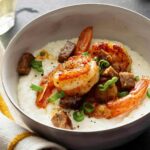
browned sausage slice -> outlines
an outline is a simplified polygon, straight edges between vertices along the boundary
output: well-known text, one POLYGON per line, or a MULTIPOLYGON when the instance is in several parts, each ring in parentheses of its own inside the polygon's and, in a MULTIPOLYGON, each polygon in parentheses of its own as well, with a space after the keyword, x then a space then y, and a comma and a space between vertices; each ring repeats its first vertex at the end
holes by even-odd
POLYGON ((67 113, 63 111, 60 111, 54 115, 51 120, 52 122, 55 127, 69 129, 73 129, 72 123, 67 113))
POLYGON ((69 57, 73 52, 75 48, 75 44, 69 41, 67 41, 65 45, 61 50, 58 58, 58 61, 62 63, 68 59, 69 57))
POLYGON ((31 67, 31 62, 34 58, 34 57, 31 53, 27 52, 23 54, 20 59, 18 63, 17 70, 18 74, 21 75, 28 75, 30 71, 31 67))
POLYGON ((120 72, 119 75, 120 79, 121 87, 123 90, 130 90, 134 88, 135 84, 134 74, 129 72, 120 72))
POLYGON ((60 99, 60 105, 62 108, 66 108, 77 109, 80 107, 81 103, 81 97, 77 96, 65 96, 65 97, 60 99))
POLYGON ((109 77, 111 77, 118 76, 118 72, 111 66, 107 67, 109 68, 106 68, 102 74, 102 76, 109 77))

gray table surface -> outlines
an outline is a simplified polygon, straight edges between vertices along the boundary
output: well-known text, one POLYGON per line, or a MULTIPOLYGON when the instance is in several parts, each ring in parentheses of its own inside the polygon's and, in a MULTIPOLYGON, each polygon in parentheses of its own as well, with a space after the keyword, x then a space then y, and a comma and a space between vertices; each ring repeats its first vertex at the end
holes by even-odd
MULTIPOLYGON (((40 15, 52 10, 58 8, 65 6, 76 4, 87 3, 97 3, 110 4, 119 6, 127 8, 138 12, 150 18, 150 0, 19 0, 17 1, 16 16, 16 23, 14 27, 8 32, 2 36, 0 38, 2 41, 5 47, 7 47, 8 43, 18 30, 19 30, 26 24, 40 15)), ((125 150, 129 149, 144 150, 150 150, 150 127, 148 130, 139 137, 133 141, 127 144, 122 146, 115 149, 113 150, 125 150)))

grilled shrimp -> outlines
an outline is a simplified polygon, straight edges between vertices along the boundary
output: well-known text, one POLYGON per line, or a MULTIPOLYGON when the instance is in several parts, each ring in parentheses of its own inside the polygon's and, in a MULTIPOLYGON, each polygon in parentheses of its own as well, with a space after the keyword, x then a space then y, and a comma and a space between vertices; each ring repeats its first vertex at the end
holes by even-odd
POLYGON ((145 79, 141 79, 141 80, 137 82, 134 89, 126 96, 122 98, 118 99, 114 101, 111 101, 106 104, 100 105, 102 104, 100 104, 95 107, 95 111, 93 112, 92 116, 96 118, 112 118, 127 112, 129 112, 133 110, 135 108, 141 103, 145 96, 147 91, 147 89, 149 85, 149 80, 145 79))
POLYGON ((52 92, 55 87, 53 81, 53 75, 58 68, 59 66, 56 68, 46 76, 44 76, 40 84, 41 87, 43 87, 43 90, 42 91, 37 93, 36 101, 36 105, 41 108, 45 108, 47 106, 48 102, 48 100, 47 100, 52 93, 52 92))
POLYGON ((84 56, 80 55, 78 56, 74 56, 69 58, 65 63, 61 64, 61 66, 54 74, 53 78, 54 84, 57 89, 62 90, 68 95, 72 96, 77 95, 83 95, 89 91, 92 87, 92 86, 98 82, 99 78, 99 68, 94 60, 92 60, 92 58, 88 56, 84 56))
POLYGON ((118 72, 123 71, 131 71, 131 65, 132 61, 130 57, 127 52, 126 48, 123 45, 119 44, 114 44, 113 42, 109 41, 107 42, 96 43, 92 45, 92 49, 90 50, 89 51, 93 57, 96 56, 100 57, 100 58, 108 60, 111 64, 114 69, 118 72))
POLYGON ((92 40, 93 34, 93 27, 89 26, 90 27, 87 27, 81 32, 78 40, 77 43, 75 50, 74 55, 79 55, 86 51, 88 51, 89 48, 92 40))

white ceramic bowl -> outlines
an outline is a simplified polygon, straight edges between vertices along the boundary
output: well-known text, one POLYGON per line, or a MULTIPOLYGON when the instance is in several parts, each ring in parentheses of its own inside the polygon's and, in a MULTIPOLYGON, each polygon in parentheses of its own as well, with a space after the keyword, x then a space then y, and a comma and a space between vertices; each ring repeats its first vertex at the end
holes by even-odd
POLYGON ((69 131, 52 127, 47 126, 36 121, 32 119, 19 108, 17 97, 17 92, 18 76, 16 72, 16 67, 19 59, 23 52, 30 50, 36 49, 41 47, 47 43, 53 40, 57 40, 69 38, 76 37, 78 36, 80 31, 86 26, 91 25, 94 27, 94 38, 102 38, 111 39, 123 42, 134 50, 142 54, 145 59, 149 62, 150 51, 149 47, 150 41, 150 21, 145 17, 141 15, 131 11, 118 7, 106 5, 92 4, 87 4, 83 5, 79 5, 62 8, 48 13, 36 19, 27 25, 20 31, 16 35, 10 43, 5 54, 4 59, 2 73, 2 81, 6 92, 12 104, 16 107, 22 118, 27 125, 29 127, 40 134, 69 148, 77 150, 88 150, 95 149, 93 150, 111 148, 122 144, 134 138, 146 129, 150 124, 150 115, 148 114, 141 118, 129 124, 116 128, 108 130, 103 131, 85 132, 69 131))

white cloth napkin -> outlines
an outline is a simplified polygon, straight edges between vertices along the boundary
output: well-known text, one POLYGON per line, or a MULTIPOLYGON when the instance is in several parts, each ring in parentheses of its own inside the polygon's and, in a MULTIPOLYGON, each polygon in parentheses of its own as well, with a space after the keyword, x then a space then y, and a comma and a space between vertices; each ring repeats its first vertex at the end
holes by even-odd
POLYGON ((57 150, 66 150, 65 148, 57 144, 46 140, 42 138, 35 135, 24 128, 18 125, 13 121, 12 121, 7 118, 2 114, 0 112, 0 150, 40 150, 44 149, 57 150))

